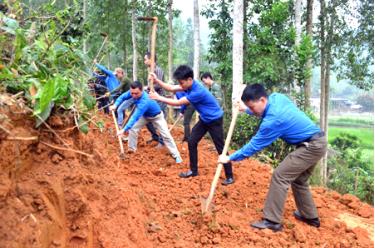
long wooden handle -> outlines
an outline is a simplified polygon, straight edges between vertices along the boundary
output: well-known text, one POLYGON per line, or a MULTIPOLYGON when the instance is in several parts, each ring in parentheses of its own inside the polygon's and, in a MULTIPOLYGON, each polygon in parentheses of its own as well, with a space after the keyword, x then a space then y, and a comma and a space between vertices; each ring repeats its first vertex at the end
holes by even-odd
MULTIPOLYGON (((153 17, 153 22, 151 38, 151 59, 150 57, 151 63, 150 68, 150 72, 154 73, 155 71, 155 59, 156 41, 156 35, 158 18, 157 17, 153 17)), ((153 80, 150 80, 149 83, 150 91, 152 91, 153 93, 154 89, 153 80)), ((162 80, 161 78, 160 80, 162 80)))
MULTIPOLYGON (((223 165, 222 163, 219 163, 217 167, 213 181, 211 185, 210 192, 206 202, 205 208, 204 208, 206 213, 208 210, 209 205, 210 205, 214 195, 218 181, 218 180, 220 176, 223 165)), ((233 114, 230 126, 226 139, 224 149, 223 148, 222 154, 227 154, 229 147, 231 139, 235 125, 238 114, 238 108, 234 108, 233 114)))
MULTIPOLYGON (((116 118, 114 111, 112 109, 111 113, 112 111, 112 115, 116 129, 116 136, 119 131, 119 129, 116 118)), ((121 154, 124 154, 124 150, 122 141, 120 136, 118 136, 118 138, 120 146, 121 154)))
MULTIPOLYGON (((102 44, 97 54, 94 59, 94 61, 97 59, 103 48, 108 39, 108 37, 107 35, 104 39, 102 44)), ((94 68, 95 64, 96 63, 93 63, 92 68, 94 68)))
POLYGON ((180 114, 177 119, 173 125, 169 128, 169 131, 171 131, 181 119, 182 117, 180 114))

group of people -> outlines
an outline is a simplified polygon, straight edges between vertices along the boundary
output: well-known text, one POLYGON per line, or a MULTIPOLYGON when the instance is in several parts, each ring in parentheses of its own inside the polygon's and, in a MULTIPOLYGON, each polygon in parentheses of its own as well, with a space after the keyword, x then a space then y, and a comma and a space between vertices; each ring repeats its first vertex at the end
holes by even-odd
MULTIPOLYGON (((264 87, 260 84, 247 85, 242 94, 240 102, 236 104, 240 111, 256 116, 262 119, 261 123, 257 132, 246 145, 229 156, 222 153, 224 145, 223 111, 221 104, 224 99, 219 85, 214 82, 211 73, 204 73, 201 77, 203 84, 195 79, 192 68, 186 65, 179 65, 172 75, 179 84, 175 85, 164 83, 162 70, 156 66, 156 70, 150 73, 148 79, 155 85, 155 91, 144 90, 142 84, 138 81, 130 82, 130 89, 118 96, 110 109, 117 112, 135 104, 135 110, 124 127, 118 132, 119 137, 128 132, 128 143, 129 151, 136 152, 138 133, 144 125, 152 125, 156 135, 153 139, 166 146, 177 163, 181 163, 182 159, 172 136, 169 131, 164 112, 166 105, 181 106, 181 113, 184 117, 184 141, 188 142, 190 170, 179 173, 180 178, 198 177, 199 173, 198 166, 198 144, 208 131, 219 155, 218 162, 223 164, 225 175, 222 185, 229 185, 235 182, 232 169, 232 161, 240 161, 253 155, 280 138, 291 144, 295 145, 296 149, 287 156, 274 171, 272 177, 263 212, 263 219, 250 225, 255 228, 262 229, 266 228, 279 232, 282 228, 282 217, 288 189, 291 185, 297 208, 294 214, 295 218, 315 227, 319 227, 320 223, 316 207, 309 189, 308 180, 312 173, 315 166, 325 153, 327 144, 325 135, 303 111, 299 110, 296 106, 287 96, 277 93, 268 94, 264 87), (190 121, 195 111, 199 113, 199 120, 190 132, 190 121), (165 90, 176 94, 176 99, 165 97, 165 90)), ((145 65, 150 58, 149 54, 145 54, 145 65)), ((97 65, 104 73, 103 68, 97 65)), ((123 124, 121 119, 118 124, 123 124)), ((151 129, 147 126, 151 133, 151 129)))

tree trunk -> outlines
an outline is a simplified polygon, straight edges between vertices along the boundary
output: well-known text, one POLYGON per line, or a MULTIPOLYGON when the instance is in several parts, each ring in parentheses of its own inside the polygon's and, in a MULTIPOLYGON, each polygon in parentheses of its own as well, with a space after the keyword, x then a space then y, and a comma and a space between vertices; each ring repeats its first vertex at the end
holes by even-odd
MULTIPOLYGON (((312 24, 313 18, 313 4, 314 0, 307 0, 307 13, 306 28, 306 32, 308 36, 312 39, 312 32, 313 22, 312 24)), ((311 87, 311 75, 305 79, 304 91, 305 99, 305 105, 304 103, 305 110, 308 110, 310 107, 311 87)), ((310 57, 307 62, 306 69, 306 70, 311 71, 312 71, 312 58, 310 57)))
POLYGON ((137 50, 136 31, 136 0, 133 0, 132 3, 132 35, 133 53, 133 81, 137 80, 137 75, 138 71, 137 64, 137 50))
POLYGON ((168 21, 169 37, 169 41, 168 60, 168 80, 171 84, 172 83, 172 79, 173 61, 173 30, 172 26, 173 16, 172 8, 173 0, 168 0, 168 21))
MULTIPOLYGON (((326 16, 325 9, 325 0, 320 0, 321 9, 320 20, 321 24, 320 37, 320 46, 321 66, 320 81, 321 85, 320 100, 320 126, 321 130, 325 131, 325 110, 326 112, 325 106, 326 94, 325 89, 326 91, 325 84, 325 78, 326 72, 325 74, 326 65, 325 67, 326 60, 326 56, 325 47, 326 43, 325 36, 325 20, 326 16)), ((323 179, 324 179, 326 165, 325 167, 326 160, 324 158, 321 163, 320 172, 321 179, 321 183, 324 183, 323 179)))
POLYGON ((123 31, 122 31, 124 35, 123 38, 123 52, 124 76, 126 78, 128 78, 128 74, 127 70, 128 66, 127 59, 128 54, 127 52, 127 48, 126 29, 127 31, 129 26, 128 23, 128 8, 129 10, 128 1, 126 0, 124 0, 125 5, 125 9, 124 12, 127 13, 123 15, 123 21, 124 19, 123 27, 123 31))
MULTIPOLYGON (((296 47, 300 45, 301 35, 302 26, 301 25, 301 0, 295 0, 294 5, 295 23, 296 36, 295 41, 295 45, 296 47)), ((302 91, 301 90, 298 83, 298 80, 295 76, 294 80, 293 85, 294 90, 298 92, 302 91)))
POLYGON ((296 34, 295 45, 299 45, 301 38, 302 27, 301 22, 301 0, 295 0, 295 10, 294 8, 295 14, 295 24, 296 34))
MULTIPOLYGON (((240 99, 243 81, 243 34, 244 8, 244 4, 243 0, 234 0, 233 17, 233 58, 233 76, 232 97, 232 101, 240 99)), ((233 106, 232 109, 233 111, 233 106)))
MULTIPOLYGON (((83 22, 86 23, 87 21, 87 0, 83 0, 83 22)), ((83 43, 83 53, 86 54, 87 54, 87 40, 85 36, 83 43)))
POLYGON ((194 72, 194 77, 195 79, 199 79, 200 73, 199 63, 200 57, 200 38, 199 19, 199 9, 198 0, 194 0, 194 45, 194 64, 193 68, 194 72))

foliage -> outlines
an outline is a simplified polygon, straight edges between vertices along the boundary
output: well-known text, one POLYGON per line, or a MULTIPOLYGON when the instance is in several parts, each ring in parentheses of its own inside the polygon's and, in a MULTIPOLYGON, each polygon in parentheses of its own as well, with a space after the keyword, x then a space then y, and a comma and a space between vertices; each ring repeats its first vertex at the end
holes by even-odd
POLYGON ((336 151, 336 155, 330 158, 328 162, 329 176, 328 187, 329 187, 341 193, 350 193, 359 197, 360 199, 373 204, 374 187, 373 180, 373 167, 361 159, 362 153, 360 147, 360 142, 357 137, 348 133, 342 133, 331 142, 332 148, 336 151))
POLYGON ((366 112, 373 112, 374 110, 374 99, 373 94, 371 94, 365 93, 367 94, 363 94, 359 96, 358 96, 356 100, 357 104, 360 104, 363 108, 362 110, 366 112))
MULTIPOLYGON (((254 117, 247 114, 243 114, 238 117, 236 124, 236 128, 237 127, 234 131, 232 138, 233 149, 238 149, 250 141, 252 137, 256 134, 260 124, 260 120, 254 117)), ((259 160, 270 164, 274 167, 277 167, 280 162, 294 149, 294 146, 288 144, 282 140, 278 139, 269 146, 263 150, 259 152, 256 156, 259 160)))
MULTIPOLYGON (((29 16, 29 21, 22 20, 22 16, 17 17, 20 21, 5 15, 1 14, 0 18, 5 25, 3 29, 6 33, 7 39, 7 43, 14 52, 11 58, 7 58, 7 52, 1 51, 2 61, 8 60, 9 62, 5 63, 5 67, 0 70, 0 77, 7 90, 12 93, 23 91, 34 109, 34 114, 40 116, 43 120, 47 119, 50 114, 53 107, 74 110, 80 120, 86 119, 88 110, 92 110, 95 104, 95 99, 89 95, 85 82, 82 70, 84 58, 82 53, 79 49, 79 43, 76 34, 80 35, 82 33, 75 31, 71 24, 75 22, 77 10, 79 6, 73 5, 66 9, 56 11, 53 3, 43 5, 41 9, 43 15, 50 16, 47 20, 39 21, 40 19, 33 15, 29 16), (36 90, 36 94, 30 93, 34 89, 36 90)), ((20 13, 22 9, 14 9, 17 5, 13 5, 12 11, 20 13)), ((37 118, 37 125, 40 124, 39 118, 37 118)))

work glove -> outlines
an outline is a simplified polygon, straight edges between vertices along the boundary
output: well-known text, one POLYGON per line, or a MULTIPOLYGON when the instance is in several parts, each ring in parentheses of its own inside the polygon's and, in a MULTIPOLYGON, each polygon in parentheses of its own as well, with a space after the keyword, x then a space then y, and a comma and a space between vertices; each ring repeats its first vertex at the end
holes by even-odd
POLYGON ((112 105, 108 108, 112 111, 115 111, 117 107, 116 105, 112 105))
POLYGON ((226 164, 226 163, 230 162, 229 156, 228 156, 224 154, 220 155, 218 159, 218 163, 226 164))

